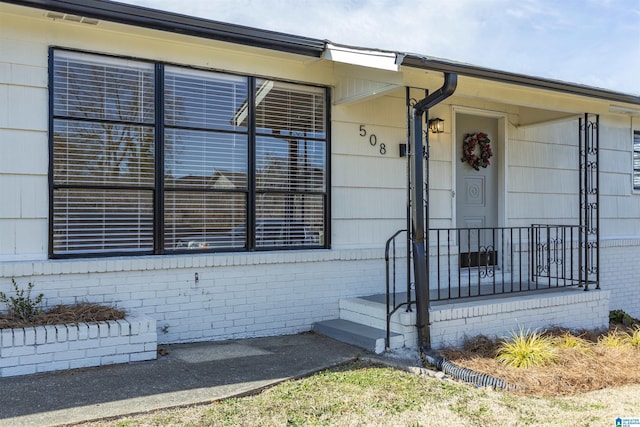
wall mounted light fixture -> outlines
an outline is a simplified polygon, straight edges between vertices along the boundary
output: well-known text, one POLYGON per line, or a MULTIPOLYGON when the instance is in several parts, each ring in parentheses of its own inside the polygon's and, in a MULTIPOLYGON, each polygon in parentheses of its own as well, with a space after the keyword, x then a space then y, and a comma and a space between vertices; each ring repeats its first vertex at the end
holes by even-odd
POLYGON ((433 119, 428 121, 428 126, 432 133, 443 133, 444 131, 444 120, 439 118, 438 118, 433 119))

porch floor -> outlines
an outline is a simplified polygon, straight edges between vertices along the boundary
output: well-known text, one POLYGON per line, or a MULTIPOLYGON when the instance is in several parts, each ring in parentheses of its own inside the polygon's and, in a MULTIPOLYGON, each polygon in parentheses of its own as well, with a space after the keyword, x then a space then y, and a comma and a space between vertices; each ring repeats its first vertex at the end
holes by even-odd
MULTIPOLYGON (((520 328, 531 329, 554 327, 564 327, 570 329, 599 329, 608 326, 610 292, 601 290, 586 292, 580 286, 566 287, 550 287, 531 290, 435 301, 430 304, 430 317, 431 343, 434 348, 451 345, 456 346, 461 344, 465 337, 478 335, 507 336, 520 328)), ((386 325, 386 294, 377 294, 340 300, 340 312, 339 319, 315 323, 314 330, 340 340, 361 346, 358 335, 366 335, 370 342, 365 349, 380 352, 385 347, 386 325)), ((386 345, 390 349, 417 347, 416 311, 414 302, 409 312, 402 306, 390 318, 390 340, 386 345)), ((399 292, 395 294, 395 304, 407 303, 407 292, 399 292)), ((437 297, 437 291, 432 291, 431 298, 437 297)))
MULTIPOLYGON (((464 287, 459 290, 462 297, 458 297, 456 292, 452 298, 445 298, 448 294, 448 289, 440 289, 440 299, 438 296, 438 290, 432 289, 430 292, 430 306, 436 306, 456 303, 498 300, 508 298, 529 296, 560 292, 574 292, 578 290, 584 291, 584 288, 576 286, 560 286, 544 287, 540 286, 536 289, 534 284, 519 284, 514 283, 513 290, 510 284, 496 284, 495 290, 502 293, 493 293, 493 285, 482 284, 478 293, 478 287, 464 287)), ((386 304, 386 294, 377 294, 375 295, 363 296, 362 299, 377 303, 386 304)), ((395 299, 396 303, 402 303, 407 301, 407 292, 395 292, 395 299)), ((412 291, 412 302, 416 299, 412 291)))

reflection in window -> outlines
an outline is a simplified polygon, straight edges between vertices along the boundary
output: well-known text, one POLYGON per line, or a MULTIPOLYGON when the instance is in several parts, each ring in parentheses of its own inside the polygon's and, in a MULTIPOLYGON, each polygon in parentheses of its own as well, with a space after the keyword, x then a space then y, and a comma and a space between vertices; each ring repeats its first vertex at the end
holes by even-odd
POLYGON ((53 215, 51 223, 53 253, 60 254, 126 252, 149 252, 153 250, 154 129, 151 125, 154 121, 154 68, 152 64, 69 52, 55 52, 53 73, 53 187, 52 191, 53 215))
POLYGON ((52 173, 50 239, 52 256, 72 256, 88 254, 157 254, 190 250, 252 250, 266 248, 325 247, 325 230, 327 226, 327 168, 326 89, 162 64, 52 49, 51 128, 52 173))

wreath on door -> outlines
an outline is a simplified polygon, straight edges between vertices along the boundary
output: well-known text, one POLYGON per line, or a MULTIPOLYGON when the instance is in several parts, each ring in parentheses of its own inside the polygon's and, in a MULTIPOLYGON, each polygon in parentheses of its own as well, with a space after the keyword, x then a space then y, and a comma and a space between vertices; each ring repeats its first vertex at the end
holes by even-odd
POLYGON ((460 160, 469 164, 474 170, 479 171, 480 167, 485 168, 491 164, 489 159, 493 156, 490 144, 491 142, 486 133, 480 132, 474 133, 466 134, 463 143, 463 156, 460 160))

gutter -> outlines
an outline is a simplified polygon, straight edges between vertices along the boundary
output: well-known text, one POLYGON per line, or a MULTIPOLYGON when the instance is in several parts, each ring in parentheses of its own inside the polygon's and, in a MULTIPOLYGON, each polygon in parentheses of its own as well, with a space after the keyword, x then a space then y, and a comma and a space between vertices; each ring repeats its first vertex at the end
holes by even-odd
POLYGON ((640 96, 618 92, 555 80, 502 71, 449 61, 410 54, 398 56, 402 65, 417 68, 447 73, 454 73, 465 76, 535 88, 555 91, 599 99, 640 105, 640 96))
MULTIPOLYGON (((428 165, 428 147, 426 150, 422 147, 423 121, 428 122, 428 110, 453 94, 457 86, 457 74, 451 73, 445 73, 443 86, 415 104, 412 110, 410 130, 411 135, 413 159, 412 178, 413 186, 412 190, 413 246, 414 275, 416 286, 416 302, 417 316, 416 325, 418 329, 418 342, 420 347, 430 348, 429 311, 429 281, 427 264, 428 260, 428 238, 425 246, 425 226, 429 221, 429 210, 424 208, 424 189, 428 195, 429 188, 423 189, 424 178, 423 169, 423 160, 426 156, 428 165)), ((427 131, 426 136, 426 148, 429 143, 429 135, 427 131)))
POLYGON ((320 58, 325 49, 325 41, 316 39, 226 23, 138 6, 103 0, 0 0, 5 3, 91 18, 101 20, 151 29, 262 48, 320 58))

